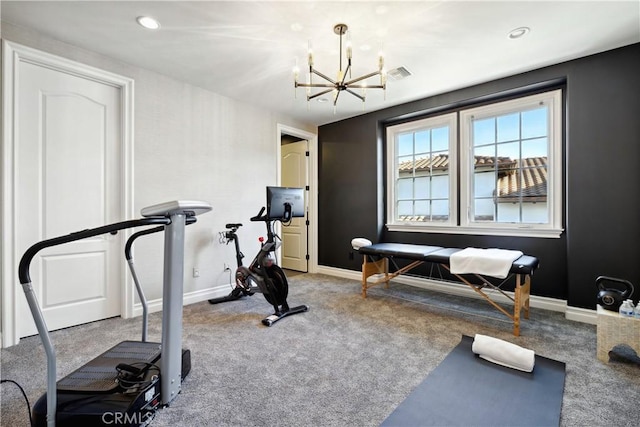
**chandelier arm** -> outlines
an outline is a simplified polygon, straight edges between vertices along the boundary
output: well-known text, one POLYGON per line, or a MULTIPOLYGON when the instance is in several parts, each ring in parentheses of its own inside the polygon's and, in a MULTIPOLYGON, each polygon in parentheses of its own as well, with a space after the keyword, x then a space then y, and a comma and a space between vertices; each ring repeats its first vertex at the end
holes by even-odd
MULTIPOLYGON (((337 91, 335 96, 334 99, 333 106, 336 107, 337 101, 339 97, 341 91, 337 91)), ((334 112, 335 114, 335 110, 334 108, 334 112)))
POLYGON ((377 72, 373 72, 366 75, 361 76, 344 83, 344 85, 350 85, 359 81, 361 81, 377 75, 380 75, 380 71, 375 71, 377 72))
POLYGON ((318 88, 331 88, 335 90, 336 86, 335 84, 321 83, 314 83, 310 84, 306 83, 297 83, 296 87, 318 88))
POLYGON ((345 83, 345 80, 351 68, 351 61, 349 61, 349 62, 346 69, 345 70, 341 80, 339 83, 341 85, 345 85, 345 86, 349 83, 345 83))
POLYGON ((367 85, 365 84, 361 85, 357 85, 349 84, 348 86, 349 88, 364 89, 386 89, 386 86, 384 85, 367 85))
POLYGON ((337 84, 337 82, 320 72, 314 69, 311 70, 311 71, 318 76, 330 82, 335 85, 337 84))
POLYGON ((331 88, 317 93, 313 95, 307 96, 307 100, 310 100, 328 93, 332 92, 335 89, 331 88))
POLYGON ((351 94, 355 96, 361 100, 361 101, 365 102, 365 97, 358 94, 348 88, 344 89, 351 94))

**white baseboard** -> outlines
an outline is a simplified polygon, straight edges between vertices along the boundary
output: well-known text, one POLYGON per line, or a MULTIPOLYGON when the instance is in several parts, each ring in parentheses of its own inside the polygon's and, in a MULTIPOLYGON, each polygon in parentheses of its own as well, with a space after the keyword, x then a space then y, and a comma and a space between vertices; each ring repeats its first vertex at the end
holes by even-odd
MULTIPOLYGON (((553 298, 531 295, 530 298, 530 307, 535 308, 564 313, 567 319, 584 323, 595 324, 597 319, 596 310, 585 309, 581 308, 568 306, 567 301, 553 298)), ((410 276, 401 275, 391 281, 394 282, 455 295, 472 298, 481 299, 479 295, 466 285, 410 276)), ((318 266, 317 272, 321 274, 361 281, 362 277, 361 272, 356 271, 323 266, 318 266)), ((490 295, 496 302, 509 303, 509 299, 497 292, 490 295)), ((514 292, 505 292, 512 297, 514 292)))
MULTIPOLYGON (((183 299, 183 305, 187 305, 196 303, 210 299, 228 295, 231 290, 231 286, 228 283, 211 288, 185 293, 183 299)), ((162 311, 162 299, 160 298, 154 300, 148 301, 148 307, 149 313, 152 313, 162 311)), ((134 305, 134 316, 138 316, 142 315, 142 306, 139 302, 134 305)))
POLYGON ((596 325, 597 323, 597 311, 593 310, 575 307, 568 306, 565 315, 566 319, 574 321, 596 325))

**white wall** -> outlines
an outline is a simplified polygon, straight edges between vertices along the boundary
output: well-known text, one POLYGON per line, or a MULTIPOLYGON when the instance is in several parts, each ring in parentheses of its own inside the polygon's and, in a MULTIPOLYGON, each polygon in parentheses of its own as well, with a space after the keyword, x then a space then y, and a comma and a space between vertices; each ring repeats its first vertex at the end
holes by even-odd
MULTIPOLYGON (((234 246, 218 244, 218 234, 228 222, 243 222, 239 235, 246 262, 250 262, 252 256, 259 248, 257 237, 264 234, 264 224, 248 222, 265 202, 265 185, 276 185, 277 123, 315 133, 316 128, 266 110, 256 108, 188 84, 50 39, 36 32, 2 22, 2 38, 24 45, 125 76, 135 80, 134 159, 134 206, 137 217, 142 208, 148 205, 175 199, 204 200, 213 206, 212 212, 200 216, 197 223, 187 228, 185 273, 185 293, 205 296, 214 288, 229 284, 229 273, 223 273, 224 263, 235 267, 234 246), (192 278, 192 267, 200 268, 200 278, 192 278)), ((162 237, 157 235, 140 238, 136 244, 135 259, 139 277, 150 301, 162 296, 162 237)))

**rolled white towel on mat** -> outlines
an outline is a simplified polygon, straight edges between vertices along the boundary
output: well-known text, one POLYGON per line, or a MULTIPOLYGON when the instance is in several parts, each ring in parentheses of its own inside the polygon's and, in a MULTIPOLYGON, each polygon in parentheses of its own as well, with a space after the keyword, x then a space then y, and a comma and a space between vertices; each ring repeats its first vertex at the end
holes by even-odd
POLYGON ((472 346, 473 353, 477 354, 482 358, 488 361, 511 368, 527 372, 533 372, 535 361, 535 355, 534 351, 500 339, 480 334, 476 334, 472 346))
POLYGON ((353 249, 358 250, 362 247, 365 246, 369 246, 373 243, 371 241, 365 238, 353 238, 351 242, 353 249))

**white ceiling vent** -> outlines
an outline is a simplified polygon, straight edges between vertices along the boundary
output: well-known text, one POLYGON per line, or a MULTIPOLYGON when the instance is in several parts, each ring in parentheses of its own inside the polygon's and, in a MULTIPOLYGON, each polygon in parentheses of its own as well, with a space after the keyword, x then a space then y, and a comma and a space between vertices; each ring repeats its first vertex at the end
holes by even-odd
POLYGON ((412 75, 412 73, 404 67, 399 67, 388 71, 387 74, 388 78, 395 81, 401 80, 412 75))

